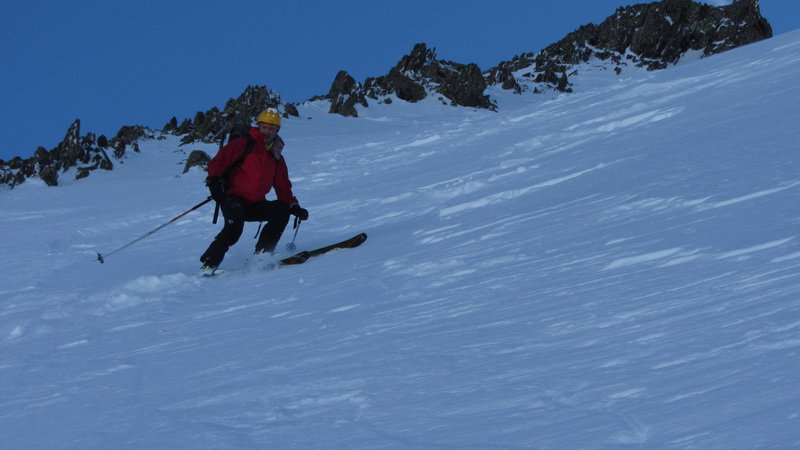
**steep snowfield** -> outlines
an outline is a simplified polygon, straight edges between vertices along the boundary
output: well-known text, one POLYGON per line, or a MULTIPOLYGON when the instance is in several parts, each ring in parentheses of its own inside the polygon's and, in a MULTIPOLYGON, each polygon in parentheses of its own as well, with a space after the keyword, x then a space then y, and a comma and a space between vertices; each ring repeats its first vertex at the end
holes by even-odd
POLYGON ((299 119, 287 120, 282 133, 296 194, 312 216, 299 230, 298 247, 313 248, 365 231, 370 237, 361 248, 321 256, 301 266, 262 271, 265 261, 250 259, 257 224, 250 224, 223 264, 235 270, 213 280, 197 277, 198 258, 217 231, 209 205, 99 264, 94 252, 109 253, 205 199, 202 170, 180 174, 187 153, 202 146, 179 147, 177 138, 146 142, 114 170, 54 189, 33 182, 0 194, 3 267, 0 291, 0 448, 402 449, 625 448, 788 448, 800 446, 800 167, 797 125, 800 118, 800 31, 661 72, 611 74, 585 66, 574 95, 518 97, 495 91, 500 113, 442 106, 438 100, 369 107, 355 120, 324 114, 325 105, 305 105, 299 119))

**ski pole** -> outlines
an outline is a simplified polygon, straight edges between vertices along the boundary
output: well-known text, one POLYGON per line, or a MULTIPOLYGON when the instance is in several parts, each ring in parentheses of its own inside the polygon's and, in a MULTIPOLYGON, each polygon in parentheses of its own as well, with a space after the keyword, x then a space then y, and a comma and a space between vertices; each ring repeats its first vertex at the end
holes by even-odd
MULTIPOLYGON (((228 133, 224 128, 215 136, 215 138, 222 135, 219 145, 218 152, 222 150, 225 142, 225 138, 228 133)), ((216 202, 215 209, 213 217, 212 224, 217 224, 220 210, 220 206, 219 202, 216 202)))
POLYGON ((102 264, 105 258, 114 254, 124 249, 129 247, 155 233, 165 227, 176 221, 182 217, 198 209, 205 204, 210 202, 213 199, 210 195, 207 199, 169 221, 154 229, 142 236, 119 248, 104 256, 97 252, 98 261, 102 264))
POLYGON ((296 248, 295 242, 299 229, 299 227, 302 222, 303 221, 298 218, 300 217, 295 217, 295 221, 294 226, 295 230, 294 235, 292 241, 285 247, 290 251, 294 251, 296 248))

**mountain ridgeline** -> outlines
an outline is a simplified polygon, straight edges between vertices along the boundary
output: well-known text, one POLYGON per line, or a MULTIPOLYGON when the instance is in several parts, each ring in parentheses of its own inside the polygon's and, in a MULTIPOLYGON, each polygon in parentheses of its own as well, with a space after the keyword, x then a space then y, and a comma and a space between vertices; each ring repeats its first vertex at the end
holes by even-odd
MULTIPOLYGON (((497 110, 497 106, 486 92, 488 87, 498 87, 519 94, 553 91, 568 93, 574 91, 571 79, 579 75, 576 66, 594 60, 602 61, 619 74, 627 68, 636 67, 657 70, 668 68, 689 53, 707 56, 772 37, 772 28, 760 12, 758 0, 739 0, 727 6, 717 7, 688 0, 663 0, 658 2, 622 7, 600 24, 587 24, 538 52, 522 53, 483 72, 476 64, 465 64, 437 59, 435 50, 422 43, 415 45, 410 54, 402 57, 388 74, 359 82, 343 70, 336 75, 328 93, 308 100, 330 102, 329 112, 348 117, 358 117, 357 107, 396 101, 417 102, 430 97, 449 105, 497 110)), ((90 132, 81 137, 79 118, 71 125, 63 141, 50 151, 39 146, 33 157, 26 159, 17 157, 9 161, 0 160, 0 183, 13 188, 33 176, 52 186, 58 185, 59 177, 68 172, 77 179, 88 176, 95 169, 112 170, 115 160, 123 159, 127 151, 138 151, 137 139, 154 138, 163 133, 179 135, 183 144, 217 141, 235 123, 249 123, 264 108, 276 108, 286 117, 299 117, 297 105, 282 102, 279 94, 263 86, 250 86, 237 98, 228 100, 223 109, 216 107, 181 121, 174 117, 160 130, 154 131, 142 126, 124 126, 112 140, 90 132)))

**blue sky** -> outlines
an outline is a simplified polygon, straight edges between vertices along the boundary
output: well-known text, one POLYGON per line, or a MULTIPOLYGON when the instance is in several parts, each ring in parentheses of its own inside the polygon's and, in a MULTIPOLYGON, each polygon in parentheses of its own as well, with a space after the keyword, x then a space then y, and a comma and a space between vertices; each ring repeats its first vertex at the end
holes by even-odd
MULTIPOLYGON (((298 102, 327 92, 338 70, 346 70, 359 80, 384 74, 419 41, 436 48, 439 58, 464 63, 475 63, 485 70, 518 54, 542 49, 585 23, 600 23, 618 7, 642 2, 615 0, 496 0, 489 6, 484 2, 406 0, 402 2, 375 0, 274 2, 151 0, 134 2, 113 0, 45 1, 7 2, 0 20, 0 81, 2 117, 0 128, 0 159, 31 156, 38 145, 50 149, 63 139, 69 125, 80 117, 83 134, 90 131, 112 137, 122 125, 143 125, 160 129, 171 117, 188 118, 239 95, 247 85, 266 85, 280 93, 284 101, 298 102)), ((763 0, 760 7, 777 35, 800 28, 800 3, 793 0, 763 0)))

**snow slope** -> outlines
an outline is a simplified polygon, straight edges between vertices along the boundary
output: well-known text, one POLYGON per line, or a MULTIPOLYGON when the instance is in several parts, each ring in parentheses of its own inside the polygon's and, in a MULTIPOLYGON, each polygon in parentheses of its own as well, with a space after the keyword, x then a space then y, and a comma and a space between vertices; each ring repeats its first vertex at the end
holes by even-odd
POLYGON ((794 32, 707 59, 658 72, 614 75, 584 67, 576 94, 553 96, 495 94, 500 113, 441 106, 436 100, 369 107, 356 119, 324 114, 325 105, 308 104, 282 130, 295 192, 312 216, 299 230, 298 247, 313 248, 364 231, 370 236, 361 248, 321 256, 301 266, 262 271, 265 261, 249 259, 257 224, 250 224, 223 264, 237 270, 211 280, 197 277, 198 258, 216 232, 209 205, 99 264, 94 252, 107 254, 205 199, 202 170, 180 174, 187 152, 203 146, 179 147, 176 137, 146 142, 113 171, 53 189, 30 182, 0 194, 4 266, 0 288, 0 448, 338 449, 789 448, 800 446, 800 168, 796 127, 800 116, 800 32, 794 32))

